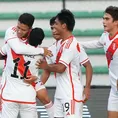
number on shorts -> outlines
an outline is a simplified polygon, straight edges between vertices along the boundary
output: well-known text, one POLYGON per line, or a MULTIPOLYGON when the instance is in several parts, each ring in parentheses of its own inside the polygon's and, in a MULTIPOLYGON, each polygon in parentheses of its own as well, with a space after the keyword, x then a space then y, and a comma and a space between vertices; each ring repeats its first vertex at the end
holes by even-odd
POLYGON ((64 105, 66 112, 69 110, 70 105, 67 101, 64 105))

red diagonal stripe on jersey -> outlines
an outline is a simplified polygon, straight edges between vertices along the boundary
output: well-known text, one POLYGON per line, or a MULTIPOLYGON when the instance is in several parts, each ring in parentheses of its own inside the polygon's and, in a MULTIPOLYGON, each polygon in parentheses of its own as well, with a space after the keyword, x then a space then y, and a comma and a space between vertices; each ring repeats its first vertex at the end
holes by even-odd
POLYGON ((76 47, 77 47, 78 52, 80 52, 80 47, 78 43, 76 47))
POLYGON ((56 59, 56 63, 58 63, 61 56, 62 55, 63 47, 65 43, 63 43, 60 48, 57 54, 56 59))
POLYGON ((106 56, 108 65, 109 68, 110 63, 113 58, 113 55, 118 47, 118 38, 114 39, 114 40, 110 45, 106 52, 106 56))
MULTIPOLYGON (((24 59, 23 55, 16 54, 11 48, 11 51, 13 59, 21 58, 20 59, 18 63, 18 70, 22 76, 23 77, 24 76, 25 68, 27 68, 23 65, 26 63, 24 59)), ((29 69, 28 68, 26 75, 26 77, 31 75, 31 73, 29 69)))

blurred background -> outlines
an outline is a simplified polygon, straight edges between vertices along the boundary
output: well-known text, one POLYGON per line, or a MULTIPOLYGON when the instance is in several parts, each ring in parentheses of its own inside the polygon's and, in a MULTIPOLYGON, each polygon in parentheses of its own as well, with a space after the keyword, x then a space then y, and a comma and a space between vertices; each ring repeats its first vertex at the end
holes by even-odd
MULTIPOLYGON (((50 18, 56 15, 60 10, 65 8, 71 10, 75 16, 76 24, 73 33, 76 37, 78 41, 85 41, 99 39, 99 38, 103 31, 102 20, 103 15, 104 11, 109 5, 118 6, 118 1, 116 0, 63 0, 0 0, 0 47, 4 45, 4 36, 5 30, 9 27, 17 24, 17 20, 20 14, 26 12, 32 13, 35 17, 36 19, 34 24, 33 27, 40 27, 44 29, 46 37, 43 42, 42 46, 49 46, 55 41, 52 37, 52 36, 49 23, 50 18)), ((91 63, 93 67, 93 78, 91 88, 91 96, 90 100, 86 103, 83 109, 83 117, 86 118, 106 118, 107 116, 107 102, 110 86, 108 76, 108 72, 107 65, 103 49, 96 49, 92 50, 87 50, 87 53, 90 59, 91 63)), ((53 99, 54 92, 55 88, 55 81, 53 77, 53 75, 51 75, 46 85, 48 89, 50 97, 53 99)), ((4 61, 0 61, 0 77, 2 74, 2 70, 4 63, 4 61)), ((85 74, 84 76, 85 71, 83 67, 82 69, 83 75, 82 77, 83 81, 83 85, 85 82, 85 74)), ((40 117, 46 118, 48 116, 44 115, 41 115, 41 111, 40 113, 40 117)), ((40 107, 39 106, 37 107, 39 111, 40 107)), ((41 107, 42 110, 44 108, 42 107, 41 107)), ((41 105, 40 103, 39 101, 39 105, 41 105)))

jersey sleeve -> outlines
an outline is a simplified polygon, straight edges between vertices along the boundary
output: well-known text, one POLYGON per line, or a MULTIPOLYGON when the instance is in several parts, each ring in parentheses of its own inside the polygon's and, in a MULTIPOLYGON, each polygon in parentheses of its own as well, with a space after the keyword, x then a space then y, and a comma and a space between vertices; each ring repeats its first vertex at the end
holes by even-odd
POLYGON ((4 38, 6 44, 7 42, 7 41, 12 39, 17 38, 16 31, 16 27, 12 26, 13 27, 8 28, 5 33, 5 37, 4 38))
POLYGON ((89 59, 83 47, 78 44, 77 44, 75 45, 74 45, 69 48, 65 48, 60 58, 59 62, 64 64, 66 67, 69 66, 70 62, 78 56, 79 56, 78 64, 79 63, 82 65, 88 61, 89 61, 89 59))
POLYGON ((52 52, 53 56, 49 57, 46 57, 46 60, 48 64, 56 63, 55 62, 56 58, 55 54, 56 56, 56 43, 57 42, 53 43, 54 44, 47 48, 52 52))
POLYGON ((7 44, 5 44, 5 45, 1 47, 0 52, 3 56, 7 55, 7 44))
POLYGON ((15 53, 18 54, 23 54, 34 55, 43 54, 44 52, 43 48, 38 48, 40 47, 36 48, 32 46, 28 45, 27 45, 19 40, 18 38, 13 38, 15 39, 10 40, 7 42, 10 47, 11 48, 12 48, 15 53))
POLYGON ((86 53, 83 47, 79 44, 78 43, 80 51, 79 53, 80 55, 80 64, 82 65, 88 61, 89 61, 88 55, 86 53))
POLYGON ((8 29, 5 34, 5 41, 10 47, 10 49, 11 47, 16 54, 23 54, 34 55, 43 54, 44 53, 44 49, 42 48, 36 48, 32 46, 28 45, 24 44, 26 43, 21 42, 19 38, 16 36, 16 32, 12 29, 8 29))
POLYGON ((70 48, 65 48, 64 47, 63 52, 59 60, 59 62, 65 65, 66 67, 70 65, 69 64, 72 60, 74 57, 76 50, 74 49, 76 49, 74 45, 74 47, 72 46, 68 47, 70 48))
POLYGON ((102 48, 103 48, 103 41, 104 33, 103 33, 99 40, 88 41, 84 42, 79 42, 83 47, 84 48, 89 49, 102 48))

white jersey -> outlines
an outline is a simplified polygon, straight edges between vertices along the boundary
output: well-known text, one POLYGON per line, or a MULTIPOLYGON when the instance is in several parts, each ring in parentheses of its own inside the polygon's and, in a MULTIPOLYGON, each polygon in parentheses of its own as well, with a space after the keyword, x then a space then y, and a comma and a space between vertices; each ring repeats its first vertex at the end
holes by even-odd
POLYGON ((26 54, 33 55, 31 54, 35 55, 39 54, 43 54, 44 52, 43 48, 36 48, 30 45, 25 45, 27 44, 23 43, 23 40, 25 41, 28 39, 24 38, 26 39, 19 39, 17 36, 16 27, 14 26, 12 27, 11 27, 6 30, 5 37, 5 43, 9 43, 7 44, 13 49, 16 54, 26 54))
POLYGON ((57 45, 57 41, 55 42, 49 47, 47 48, 52 52, 53 56, 49 57, 46 57, 46 60, 48 64, 51 64, 56 63, 56 52, 57 54, 56 49, 57 45))
POLYGON ((1 51, 2 49, 3 54, 7 55, 6 65, 4 69, 3 78, 5 78, 5 84, 3 88, 2 94, 2 98, 3 100, 12 101, 27 103, 35 103, 36 99, 36 92, 33 86, 24 82, 24 78, 26 78, 28 76, 33 75, 38 76, 38 68, 37 70, 35 65, 37 60, 37 59, 42 58, 42 56, 26 55, 19 55, 14 52, 7 43, 2 47, 1 51))
POLYGON ((61 44, 61 40, 57 42, 57 52, 56 63, 61 63, 65 65, 66 66, 66 70, 62 73, 61 74, 57 73, 56 74, 56 88, 55 97, 61 99, 69 99, 74 100, 78 102, 82 102, 83 100, 83 86, 81 80, 81 65, 85 63, 89 60, 87 55, 84 50, 78 43, 75 37, 72 36, 61 44))
POLYGON ((92 41, 85 43, 86 42, 82 43, 80 44, 82 44, 84 48, 94 48, 103 47, 105 52, 108 64, 109 72, 109 76, 111 84, 111 86, 113 90, 113 91, 118 92, 117 88, 118 72, 118 33, 111 39, 109 38, 109 34, 108 32, 104 32, 100 38, 100 39, 96 41, 92 41))

